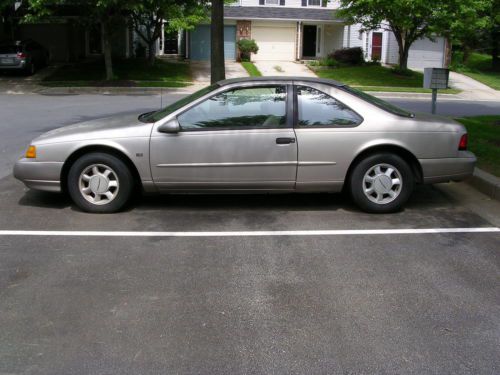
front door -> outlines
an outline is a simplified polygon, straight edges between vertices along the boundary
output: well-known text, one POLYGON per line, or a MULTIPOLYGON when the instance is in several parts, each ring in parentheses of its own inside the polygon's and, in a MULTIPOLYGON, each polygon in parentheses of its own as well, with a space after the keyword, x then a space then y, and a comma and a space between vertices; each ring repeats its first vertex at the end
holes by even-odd
POLYGON ((315 57, 316 55, 317 27, 314 25, 303 25, 303 44, 302 53, 303 57, 315 57))
POLYGON ((290 112, 291 96, 287 85, 265 85, 231 89, 215 95, 179 114, 177 118, 181 131, 176 134, 166 134, 154 131, 151 138, 151 168, 154 182, 160 190, 290 190, 294 189, 297 169, 297 145, 291 117, 286 115, 290 112))
POLYGON ((382 56, 382 46, 383 34, 379 32, 376 32, 372 33, 372 48, 371 59, 374 61, 380 61, 382 56))
POLYGON ((177 54, 178 52, 178 40, 179 38, 178 31, 168 31, 170 32, 165 31, 164 36, 164 43, 163 50, 165 54, 177 54))

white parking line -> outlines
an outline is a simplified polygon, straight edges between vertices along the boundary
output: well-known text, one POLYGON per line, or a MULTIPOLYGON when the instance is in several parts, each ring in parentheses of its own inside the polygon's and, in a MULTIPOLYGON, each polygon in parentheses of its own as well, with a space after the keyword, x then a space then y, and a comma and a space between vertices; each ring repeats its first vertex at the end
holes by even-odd
POLYGON ((273 231, 160 231, 156 232, 152 231, 55 231, 33 230, 0 230, 0 236, 71 236, 94 237, 234 237, 257 236, 332 236, 355 235, 377 235, 400 234, 431 234, 454 233, 485 233, 500 232, 500 228, 496 227, 478 227, 474 228, 437 228, 415 229, 378 229, 356 230, 295 230, 273 231))

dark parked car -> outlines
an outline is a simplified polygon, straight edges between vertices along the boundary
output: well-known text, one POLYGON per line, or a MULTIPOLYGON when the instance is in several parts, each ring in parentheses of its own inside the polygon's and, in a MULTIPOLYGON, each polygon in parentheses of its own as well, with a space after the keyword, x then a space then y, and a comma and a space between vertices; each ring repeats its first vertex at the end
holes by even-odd
POLYGON ((22 71, 29 75, 34 74, 36 70, 48 64, 49 56, 47 51, 43 46, 32 40, 22 40, 24 41, 5 42, 0 44, 0 70, 7 70, 22 71))

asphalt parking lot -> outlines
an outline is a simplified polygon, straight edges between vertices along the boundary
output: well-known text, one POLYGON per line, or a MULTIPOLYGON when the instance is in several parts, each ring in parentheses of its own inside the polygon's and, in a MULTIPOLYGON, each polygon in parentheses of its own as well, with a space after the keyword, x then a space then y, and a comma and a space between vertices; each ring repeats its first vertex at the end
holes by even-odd
MULTIPOLYGON (((28 191, 7 172, 0 179, 0 374, 10 374, 290 374, 500 374, 500 251, 500 205, 462 183, 419 187, 403 212, 389 215, 371 215, 360 212, 344 194, 181 196, 137 197, 127 211, 113 215, 95 215, 79 212, 64 195, 28 191), (445 233, 448 228, 459 228, 458 233, 445 233), (421 229, 433 229, 437 233, 423 233, 421 229), (100 231, 105 235, 95 236, 91 231, 100 231), (407 230, 403 235, 394 229, 407 230)), ((115 111, 124 104, 113 98, 99 110, 76 98, 52 102, 51 125, 45 119, 40 128, 56 127, 60 121, 115 111)), ((12 160, 15 146, 6 145, 3 155, 12 160)), ((138 107, 148 107, 140 99, 138 107)))

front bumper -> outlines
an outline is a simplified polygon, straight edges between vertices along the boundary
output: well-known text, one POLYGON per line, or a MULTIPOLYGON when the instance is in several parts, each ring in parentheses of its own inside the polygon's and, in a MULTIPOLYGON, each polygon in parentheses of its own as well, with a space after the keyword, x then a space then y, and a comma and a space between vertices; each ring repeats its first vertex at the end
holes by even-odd
POLYGON ((56 192, 61 192, 61 185, 60 178, 63 165, 63 162, 40 162, 24 158, 16 162, 13 173, 15 178, 23 182, 28 188, 45 191, 56 192))
POLYGON ((424 183, 428 184, 453 181, 461 181, 471 176, 472 176, 477 160, 473 153, 466 151, 459 151, 459 157, 453 158, 427 159, 418 159, 422 167, 424 183))

